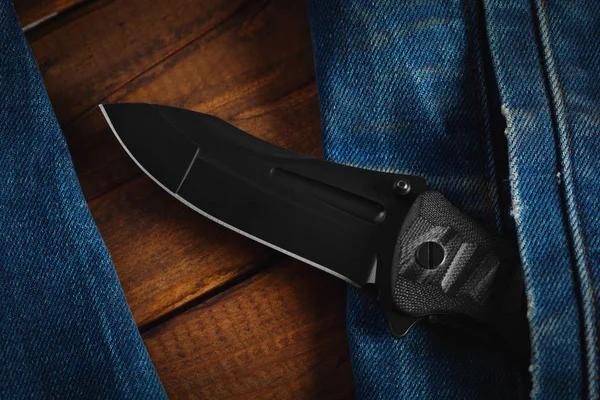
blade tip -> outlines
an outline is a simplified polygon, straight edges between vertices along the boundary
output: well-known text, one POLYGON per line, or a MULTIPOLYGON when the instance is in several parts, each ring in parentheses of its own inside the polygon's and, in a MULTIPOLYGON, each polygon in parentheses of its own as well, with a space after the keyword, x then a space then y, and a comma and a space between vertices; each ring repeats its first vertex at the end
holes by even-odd
POLYGON ((104 117, 108 119, 108 115, 109 111, 110 108, 116 104, 114 103, 100 103, 102 104, 98 104, 98 106, 104 117))
POLYGON ((102 114, 107 121, 111 121, 110 120, 107 113, 106 108, 106 104, 99 104, 98 106, 102 114))
MULTIPOLYGON (((120 137, 117 132, 108 114, 108 112, 106 108, 107 104, 99 104, 100 111, 102 112, 103 116, 104 117, 112 132, 119 140, 120 142, 120 137)), ((121 141, 121 146, 125 147, 123 143, 121 141)))

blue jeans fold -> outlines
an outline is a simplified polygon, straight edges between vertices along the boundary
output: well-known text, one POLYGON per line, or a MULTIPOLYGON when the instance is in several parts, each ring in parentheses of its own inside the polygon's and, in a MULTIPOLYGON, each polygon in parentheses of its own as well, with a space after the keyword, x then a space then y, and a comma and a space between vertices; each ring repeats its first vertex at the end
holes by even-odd
POLYGON ((91 216, 80 188, 65 141, 46 94, 41 77, 24 36, 10 0, 0 0, 0 398, 166 398, 165 393, 150 360, 127 304, 108 253, 91 216))

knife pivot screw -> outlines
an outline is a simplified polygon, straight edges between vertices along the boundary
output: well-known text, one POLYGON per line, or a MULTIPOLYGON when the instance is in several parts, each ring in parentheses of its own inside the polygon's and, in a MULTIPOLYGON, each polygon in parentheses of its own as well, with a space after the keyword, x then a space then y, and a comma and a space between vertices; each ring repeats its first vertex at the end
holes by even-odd
POLYGON ((445 256, 444 248, 438 243, 429 241, 421 244, 418 248, 415 255, 418 263, 424 268, 429 269, 433 269, 437 267, 443 263, 445 256))
POLYGON ((411 187, 408 181, 401 179, 400 179, 395 182, 393 187, 396 193, 397 193, 401 195, 406 195, 411 192, 411 187))

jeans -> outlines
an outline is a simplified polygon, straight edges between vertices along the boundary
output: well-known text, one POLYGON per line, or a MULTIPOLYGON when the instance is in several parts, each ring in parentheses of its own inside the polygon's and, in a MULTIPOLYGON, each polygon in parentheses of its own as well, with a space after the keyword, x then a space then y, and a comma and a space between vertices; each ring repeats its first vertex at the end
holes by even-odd
POLYGON ((166 398, 164 391, 144 346, 127 304, 108 253, 93 221, 79 186, 64 139, 45 92, 42 80, 15 14, 11 0, 0 0, 0 398, 166 398))
POLYGON ((531 352, 528 365, 506 355, 499 346, 483 345, 429 325, 419 326, 399 341, 390 336, 383 316, 372 299, 350 288, 348 292, 348 329, 357 398, 371 399, 414 398, 508 398, 532 396, 536 398, 597 398, 600 394, 597 294, 600 290, 600 35, 600 3, 592 0, 569 2, 554 0, 367 1, 309 0, 326 157, 336 162, 373 169, 425 176, 430 186, 444 193, 454 204, 492 230, 517 237, 525 281, 531 352))

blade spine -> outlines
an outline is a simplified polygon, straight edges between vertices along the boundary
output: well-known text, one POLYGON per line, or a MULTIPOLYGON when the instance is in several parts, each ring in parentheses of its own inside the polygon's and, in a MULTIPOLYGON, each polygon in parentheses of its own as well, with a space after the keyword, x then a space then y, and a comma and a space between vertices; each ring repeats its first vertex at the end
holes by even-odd
MULTIPOLYGON (((250 234, 224 222, 216 218, 195 206, 182 197, 168 189, 142 166, 125 145, 114 127, 104 107, 101 103, 99 107, 110 128, 122 147, 141 170, 166 192, 193 210, 207 218, 237 233, 247 237, 257 242, 305 263, 323 271, 357 287, 362 287, 345 276, 339 273, 305 258, 250 234)), ((183 178, 182 183, 186 180, 183 178)))

